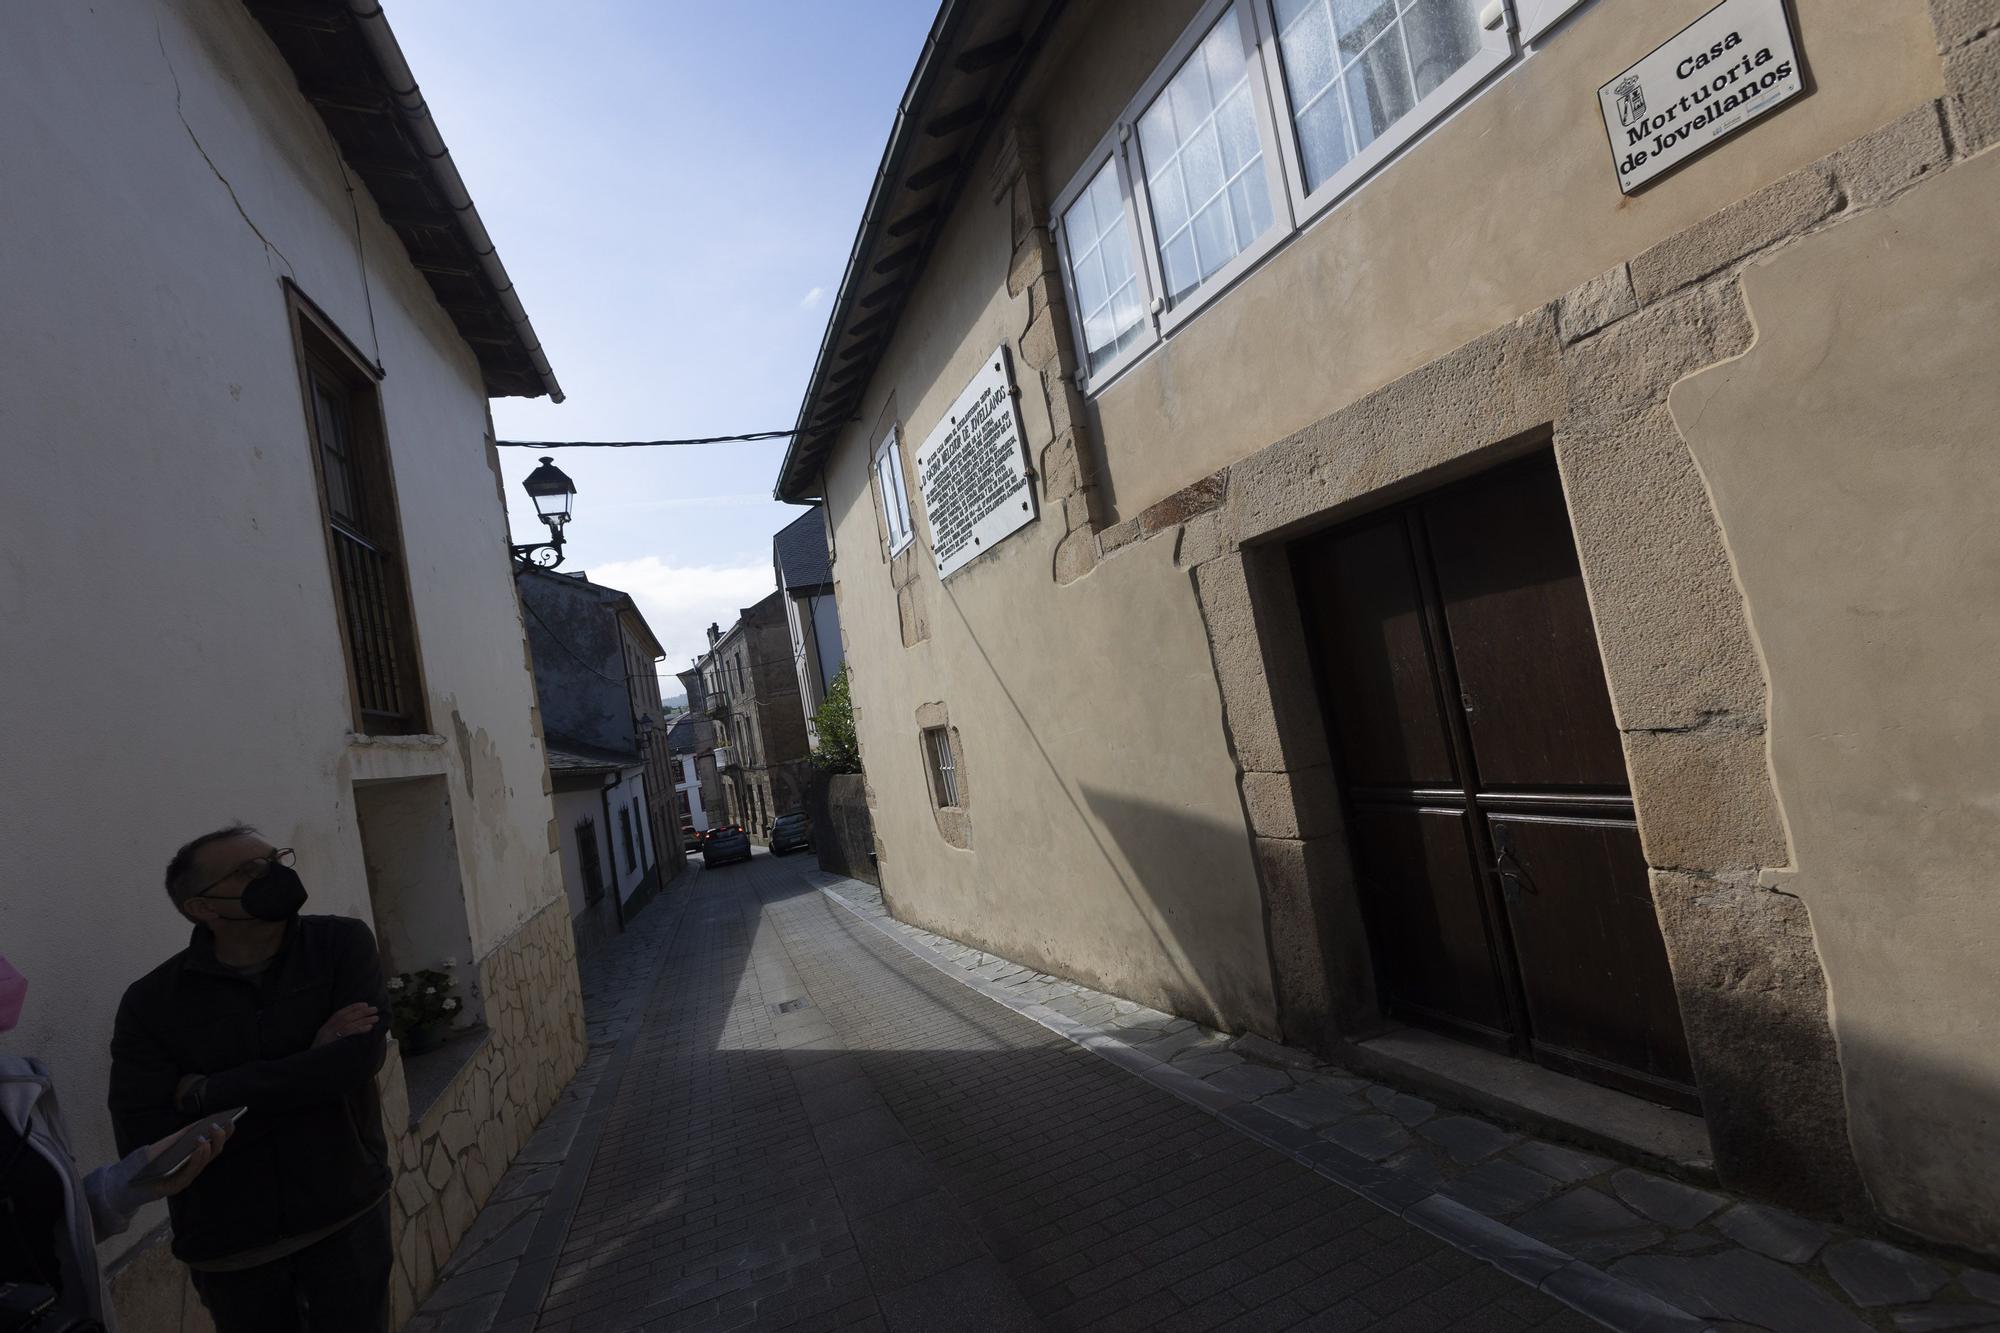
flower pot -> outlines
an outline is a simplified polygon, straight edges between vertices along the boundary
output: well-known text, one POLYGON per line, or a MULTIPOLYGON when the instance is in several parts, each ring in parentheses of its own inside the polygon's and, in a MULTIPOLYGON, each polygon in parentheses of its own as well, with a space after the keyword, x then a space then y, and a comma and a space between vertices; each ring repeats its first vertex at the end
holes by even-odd
POLYGON ((438 1019, 414 1026, 403 1036, 401 1044, 405 1055, 420 1055, 439 1048, 446 1043, 449 1032, 449 1019, 438 1019))

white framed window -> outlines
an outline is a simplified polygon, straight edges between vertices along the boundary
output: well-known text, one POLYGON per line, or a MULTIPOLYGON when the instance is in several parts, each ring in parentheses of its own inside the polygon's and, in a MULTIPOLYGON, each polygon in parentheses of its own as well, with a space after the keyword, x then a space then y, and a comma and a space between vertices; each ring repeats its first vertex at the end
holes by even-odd
POLYGON ((1271 0, 1265 15, 1272 39, 1263 44, 1265 63, 1292 133, 1282 136, 1294 206, 1302 220, 1340 198, 1515 54, 1505 7, 1487 0, 1271 0))
POLYGON ((1057 202, 1058 234, 1073 326, 1088 379, 1095 382, 1114 373, 1153 341, 1155 331, 1144 269, 1138 259, 1137 231, 1124 172, 1124 154, 1115 143, 1092 155, 1095 165, 1057 202))
POLYGON ((1538 35, 1586 0, 1209 0, 1056 200, 1051 223, 1057 238, 1084 390, 1100 388, 1423 132, 1518 54, 1513 25, 1517 10, 1538 35))
POLYGON ((1203 301, 1221 290, 1289 232, 1291 222, 1262 68, 1256 58, 1254 0, 1210 0, 1134 101, 1128 148, 1135 158, 1129 173, 1145 187, 1137 192, 1152 290, 1162 299, 1162 327, 1169 330, 1203 301))
POLYGON ((1518 38, 1523 44, 1536 41, 1570 13, 1584 4, 1588 0, 1513 0, 1519 27, 1518 38))
POLYGON ((914 536, 897 430, 892 427, 877 448, 873 461, 890 554, 894 555, 909 545, 914 536))
POLYGON ((923 736, 926 757, 929 762, 934 800, 939 808, 958 807, 959 799, 956 778, 956 769, 949 728, 940 726, 924 729, 923 736))

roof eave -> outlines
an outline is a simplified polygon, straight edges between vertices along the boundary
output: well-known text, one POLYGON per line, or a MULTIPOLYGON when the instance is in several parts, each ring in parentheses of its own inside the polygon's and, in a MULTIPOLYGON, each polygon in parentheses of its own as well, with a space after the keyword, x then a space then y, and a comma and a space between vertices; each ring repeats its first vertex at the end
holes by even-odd
POLYGON ((297 77, 301 92, 322 119, 347 165, 357 174, 477 360, 488 397, 548 397, 559 403, 564 395, 524 307, 442 139, 380 5, 370 0, 304 6, 293 0, 243 0, 297 77))
POLYGON ((775 499, 800 504, 816 498, 820 462, 866 390, 913 287, 968 180, 979 151, 1069 0, 943 0, 900 104, 866 204, 774 490, 775 499))

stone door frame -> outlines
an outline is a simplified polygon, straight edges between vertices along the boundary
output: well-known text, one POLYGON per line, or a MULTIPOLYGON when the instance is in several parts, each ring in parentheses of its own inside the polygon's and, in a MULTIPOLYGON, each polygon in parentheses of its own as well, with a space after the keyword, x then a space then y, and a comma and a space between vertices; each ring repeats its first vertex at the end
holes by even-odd
POLYGON ((1259 875, 1283 1037, 1330 1052, 1384 1029, 1331 751, 1290 562, 1293 539, 1537 450, 1554 448, 1626 759, 1655 901, 1722 1178, 1740 1188, 1850 1215, 1867 1211, 1849 1143, 1838 1055, 1827 1016, 1825 984, 1804 903, 1764 884, 1764 872, 1791 864, 1790 848, 1766 756, 1766 681, 1726 548, 1702 479, 1666 408, 1666 394, 1684 374, 1744 352, 1754 337, 1734 274, 1693 284, 1642 307, 1626 266, 1467 345, 1225 470, 1221 504, 1202 519, 1208 530, 1180 542, 1206 626, 1259 875))

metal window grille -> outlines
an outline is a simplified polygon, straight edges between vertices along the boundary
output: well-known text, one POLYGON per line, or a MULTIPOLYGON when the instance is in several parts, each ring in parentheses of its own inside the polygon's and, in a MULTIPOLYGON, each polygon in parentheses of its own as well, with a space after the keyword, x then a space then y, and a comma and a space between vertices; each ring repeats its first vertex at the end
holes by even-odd
POLYGON ((953 752, 948 729, 940 727, 926 730, 924 734, 932 769, 935 800, 940 807, 956 807, 959 803, 953 752))
POLYGON ((316 362, 307 366, 312 399, 310 423, 319 459, 318 475, 326 507, 331 553, 361 729, 373 735, 421 730, 421 709, 415 669, 414 634, 409 621, 404 569, 395 545, 396 523, 387 474, 387 460, 378 435, 368 425, 365 411, 358 422, 353 403, 359 393, 316 362))
POLYGON ((603 875, 594 820, 586 818, 575 825, 574 829, 584 884, 586 903, 593 903, 601 899, 603 892, 603 875))
POLYGON ((331 530, 360 712, 369 722, 393 727, 411 715, 399 639, 400 623, 392 597, 395 570, 386 554, 336 523, 331 530))

